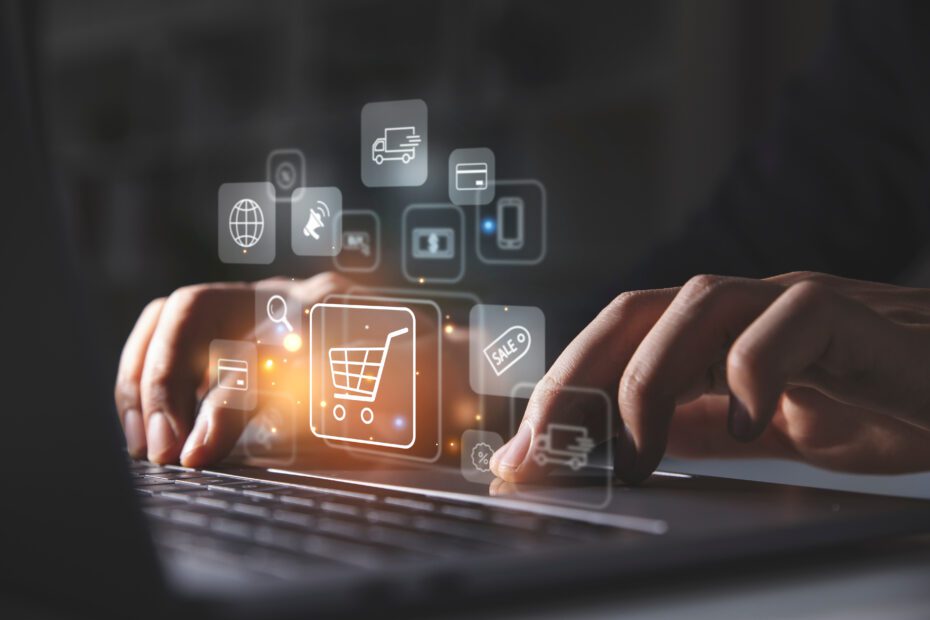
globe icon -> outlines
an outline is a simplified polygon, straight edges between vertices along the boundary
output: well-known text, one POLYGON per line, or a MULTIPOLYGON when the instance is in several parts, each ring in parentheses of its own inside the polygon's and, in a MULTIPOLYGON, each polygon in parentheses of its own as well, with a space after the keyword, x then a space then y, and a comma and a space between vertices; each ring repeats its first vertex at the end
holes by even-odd
POLYGON ((264 231, 264 214, 259 204, 250 199, 242 199, 235 203, 230 213, 229 220, 229 229, 232 238, 237 245, 243 248, 250 248, 256 245, 260 240, 264 231))

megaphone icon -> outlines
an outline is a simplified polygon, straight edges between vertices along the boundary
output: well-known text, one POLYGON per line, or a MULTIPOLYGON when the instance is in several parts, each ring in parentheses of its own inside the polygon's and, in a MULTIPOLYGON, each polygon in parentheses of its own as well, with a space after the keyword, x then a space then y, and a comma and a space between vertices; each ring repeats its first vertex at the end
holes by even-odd
POLYGON ((305 237, 311 237, 316 240, 320 240, 319 230, 325 227, 325 221, 330 217, 330 211, 325 202, 318 200, 317 203, 319 206, 310 209, 308 220, 303 229, 303 233, 305 237))

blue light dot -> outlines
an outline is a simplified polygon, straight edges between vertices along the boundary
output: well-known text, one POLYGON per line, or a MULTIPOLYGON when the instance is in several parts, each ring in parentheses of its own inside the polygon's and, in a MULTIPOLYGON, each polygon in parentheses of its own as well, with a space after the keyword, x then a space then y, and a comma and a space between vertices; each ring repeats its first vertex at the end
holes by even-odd
POLYGON ((496 229, 496 222, 494 218, 490 217, 487 217, 482 220, 482 231, 486 234, 493 234, 496 229))
POLYGON ((394 418, 394 426, 398 428, 403 428, 405 424, 405 421, 403 417, 399 416, 394 418))

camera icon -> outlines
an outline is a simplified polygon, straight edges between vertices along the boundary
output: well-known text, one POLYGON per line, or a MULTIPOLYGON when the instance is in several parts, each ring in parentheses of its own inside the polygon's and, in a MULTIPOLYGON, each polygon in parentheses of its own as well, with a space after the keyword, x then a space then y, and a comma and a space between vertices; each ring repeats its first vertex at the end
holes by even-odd
POLYGON ((277 149, 270 152, 266 161, 266 173, 267 179, 275 188, 278 201, 283 201, 289 198, 292 192, 297 188, 305 185, 305 159, 301 150, 293 148, 277 149))

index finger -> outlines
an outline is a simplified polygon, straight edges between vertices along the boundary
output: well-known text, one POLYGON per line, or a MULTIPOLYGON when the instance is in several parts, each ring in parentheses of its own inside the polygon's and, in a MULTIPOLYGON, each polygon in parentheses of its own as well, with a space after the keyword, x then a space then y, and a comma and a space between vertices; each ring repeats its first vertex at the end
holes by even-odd
POLYGON ((643 337, 652 327, 675 296, 676 288, 623 293, 602 311, 572 342, 563 352, 533 391, 516 435, 494 454, 490 463, 492 471, 501 479, 512 482, 526 481, 540 476, 543 472, 528 456, 534 437, 544 431, 547 424, 560 413, 571 410, 577 392, 561 390, 563 386, 596 388, 611 394, 615 393, 623 369, 643 337))

